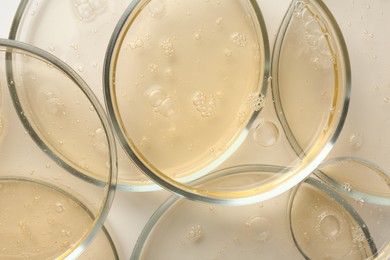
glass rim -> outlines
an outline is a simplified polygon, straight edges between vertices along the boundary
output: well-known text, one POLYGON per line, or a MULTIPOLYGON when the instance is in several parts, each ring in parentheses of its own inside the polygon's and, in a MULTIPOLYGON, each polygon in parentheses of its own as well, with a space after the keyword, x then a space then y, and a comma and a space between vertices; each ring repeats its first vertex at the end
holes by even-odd
POLYGON ((86 96, 94 107, 105 132, 108 143, 110 170, 105 183, 94 179, 78 171, 68 164, 49 149, 46 145, 39 137, 24 114, 23 110, 18 100, 17 93, 13 90, 12 69, 6 63, 6 78, 14 107, 20 120, 32 139, 40 148, 50 158, 66 171, 83 180, 93 184, 104 188, 104 197, 91 226, 85 234, 81 237, 79 241, 60 256, 60 258, 70 257, 75 259, 90 243, 103 225, 113 201, 117 180, 117 155, 114 136, 110 126, 110 123, 103 109, 98 100, 88 86, 76 72, 61 60, 49 53, 41 49, 31 45, 10 39, 0 39, 0 47, 3 47, 5 56, 9 57, 15 50, 29 54, 34 58, 39 58, 51 64, 59 70, 67 75, 80 89, 86 96))
MULTIPOLYGON (((104 84, 104 94, 106 107, 120 144, 131 159, 140 170, 156 183, 164 188, 187 198, 208 202, 234 204, 251 203, 258 198, 237 198, 228 193, 224 194, 212 194, 208 192, 194 189, 167 176, 157 169, 152 170, 144 165, 127 142, 117 118, 114 106, 112 102, 111 87, 111 68, 113 64, 114 55, 118 44, 121 40, 121 36, 126 25, 129 16, 133 14, 137 9, 139 3, 148 3, 150 0, 134 0, 128 7, 120 19, 113 33, 109 44, 106 53, 103 78, 104 84)), ((257 21, 260 31, 257 39, 261 38, 261 44, 263 44, 263 63, 262 78, 259 77, 260 94, 265 96, 268 88, 268 84, 267 80, 270 75, 270 48, 268 36, 264 19, 256 0, 246 0, 252 7, 257 18, 253 19, 257 21)), ((243 141, 247 135, 252 124, 260 111, 256 111, 252 115, 248 123, 241 133, 236 138, 234 142, 221 157, 229 157, 243 141)), ((197 174, 200 172, 205 172, 209 173, 212 165, 214 164, 210 164, 193 174, 196 177, 190 180, 190 182, 205 174, 197 174)), ((120 189, 127 189, 121 186, 120 189)), ((262 196, 260 199, 264 199, 262 196)))

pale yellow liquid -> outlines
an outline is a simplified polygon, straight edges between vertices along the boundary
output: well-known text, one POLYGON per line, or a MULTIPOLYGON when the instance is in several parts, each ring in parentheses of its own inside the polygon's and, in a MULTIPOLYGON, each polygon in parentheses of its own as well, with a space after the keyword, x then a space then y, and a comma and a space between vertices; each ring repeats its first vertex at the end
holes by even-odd
POLYGON ((260 91, 263 75, 263 47, 257 21, 253 11, 246 1, 233 0, 225 1, 198 1, 152 0, 134 17, 120 47, 114 70, 114 104, 123 131, 131 147, 144 162, 171 176, 178 177, 186 176, 214 163, 233 145, 248 123, 251 116, 264 105, 260 91))
MULTIPOLYGON (((93 219, 83 207, 70 197, 63 193, 48 186, 34 182, 25 180, 9 179, 11 180, 2 179, 0 182, 0 259, 52 259, 59 256, 64 253, 80 240, 83 235, 93 226, 93 219)), ((86 251, 80 259, 111 259, 115 258, 110 247, 109 242, 105 239, 104 235, 101 231, 97 238, 92 245, 86 251)))

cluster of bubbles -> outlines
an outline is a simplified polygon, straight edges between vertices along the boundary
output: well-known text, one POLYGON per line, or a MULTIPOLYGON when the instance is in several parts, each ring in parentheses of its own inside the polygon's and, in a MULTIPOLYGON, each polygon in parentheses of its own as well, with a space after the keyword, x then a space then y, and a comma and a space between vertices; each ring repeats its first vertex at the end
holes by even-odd
POLYGON ((108 0, 73 0, 74 5, 76 9, 78 15, 81 20, 86 21, 90 21, 94 19, 97 15, 97 14, 101 13, 106 9, 107 1, 108 0))
POLYGON ((203 235, 202 227, 199 225, 198 225, 190 228, 188 234, 187 238, 192 242, 198 242, 202 239, 203 235))
POLYGON ((312 61, 317 69, 325 69, 331 66, 331 64, 336 62, 335 58, 331 50, 332 39, 329 33, 326 25, 321 17, 315 16, 311 13, 307 7, 307 4, 303 1, 298 1, 295 5, 295 17, 301 21, 305 27, 306 42, 310 50, 319 55, 313 56, 312 61))
POLYGON ((212 93, 208 99, 204 93, 200 91, 195 94, 193 98, 193 103, 198 111, 200 112, 202 117, 210 117, 215 113, 216 109, 216 95, 213 94, 212 93))

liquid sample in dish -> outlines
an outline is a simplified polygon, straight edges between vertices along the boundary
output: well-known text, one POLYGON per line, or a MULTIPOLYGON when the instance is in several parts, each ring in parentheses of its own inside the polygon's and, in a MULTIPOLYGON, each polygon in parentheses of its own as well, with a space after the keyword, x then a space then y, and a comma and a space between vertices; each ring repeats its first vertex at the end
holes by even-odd
POLYGON ((146 3, 142 9, 134 11, 126 25, 119 47, 114 54, 112 77, 113 82, 111 92, 115 115, 125 139, 137 156, 147 165, 172 177, 185 177, 205 169, 209 170, 221 163, 239 142, 252 116, 264 106, 264 97, 260 92, 262 87, 264 58, 261 34, 255 12, 248 1, 191 1, 153 0, 146 3))
POLYGON ((45 259, 57 257, 63 254, 79 241, 92 225, 93 220, 86 210, 77 202, 63 192, 46 185, 28 180, 11 178, 13 179, 0 179, 0 259, 17 259, 21 258, 36 259, 45 259))

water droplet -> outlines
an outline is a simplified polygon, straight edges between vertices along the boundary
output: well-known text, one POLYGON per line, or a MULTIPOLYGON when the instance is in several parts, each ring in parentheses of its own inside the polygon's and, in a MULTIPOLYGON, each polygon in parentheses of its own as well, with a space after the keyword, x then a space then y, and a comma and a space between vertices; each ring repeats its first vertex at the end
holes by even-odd
POLYGON ((160 0, 153 0, 149 2, 148 6, 148 10, 151 16, 154 17, 161 16, 163 13, 165 9, 164 3, 160 0))
POLYGON ((323 235, 327 238, 334 238, 338 236, 340 231, 340 224, 338 219, 336 216, 329 214, 327 212, 324 214, 322 214, 319 216, 320 220, 319 225, 319 229, 322 235, 323 235))
POLYGON ((178 105, 176 101, 170 97, 167 97, 162 103, 159 110, 160 114, 166 117, 170 117, 175 115, 178 111, 178 105))
POLYGON ((279 131, 277 127, 274 123, 267 121, 263 121, 255 128, 253 137, 256 143, 261 146, 266 147, 270 147, 276 144, 278 140, 279 136, 279 131))
POLYGON ((246 222, 246 226, 249 230, 249 235, 254 239, 263 242, 265 242, 269 240, 271 235, 271 224, 268 220, 267 218, 260 216, 256 216, 251 218, 246 222))
POLYGON ((202 227, 200 225, 196 225, 198 226, 191 227, 188 233, 188 234, 187 238, 192 242, 198 242, 202 239, 203 235, 202 227))
POLYGON ((352 147, 355 150, 357 150, 363 146, 363 140, 364 142, 363 135, 359 133, 357 134, 352 134, 349 138, 348 142, 352 147))
POLYGON ((230 37, 232 42, 237 46, 240 47, 245 47, 247 44, 247 38, 242 34, 238 32, 233 32, 235 33, 232 33, 230 37))
POLYGON ((57 213, 61 213, 65 211, 65 208, 63 204, 59 202, 56 202, 55 205, 55 210, 57 213))
POLYGON ((105 154, 109 151, 107 141, 105 130, 101 128, 98 128, 92 136, 92 144, 95 149, 101 153, 105 154))

